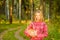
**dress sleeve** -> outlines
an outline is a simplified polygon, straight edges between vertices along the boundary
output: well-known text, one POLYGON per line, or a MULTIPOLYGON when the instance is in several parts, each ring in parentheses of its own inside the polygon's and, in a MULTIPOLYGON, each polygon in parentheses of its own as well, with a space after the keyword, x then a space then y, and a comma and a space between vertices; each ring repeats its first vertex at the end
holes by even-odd
POLYGON ((27 37, 31 37, 30 36, 28 32, 28 30, 32 28, 32 23, 28 25, 24 32, 27 37))

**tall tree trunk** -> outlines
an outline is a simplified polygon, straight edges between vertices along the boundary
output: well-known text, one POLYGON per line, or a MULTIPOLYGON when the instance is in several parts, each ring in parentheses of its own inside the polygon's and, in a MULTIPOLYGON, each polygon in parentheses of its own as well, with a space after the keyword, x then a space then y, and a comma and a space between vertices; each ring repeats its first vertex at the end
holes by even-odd
POLYGON ((34 1, 32 0, 30 0, 31 6, 31 21, 33 21, 33 5, 34 1))
POLYGON ((6 0, 5 3, 5 11, 7 20, 9 20, 9 0, 6 0))
POLYGON ((47 0, 43 0, 43 14, 45 19, 45 14, 46 16, 45 12, 46 8, 45 10, 46 7, 45 2, 47 0))
POLYGON ((21 0, 19 0, 19 19, 21 23, 21 0))
POLYGON ((16 18, 18 18, 19 14, 19 5, 17 1, 17 13, 15 14, 17 14, 16 18))
POLYGON ((9 11, 10 15, 8 16, 10 16, 9 20, 11 25, 12 23, 12 16, 13 6, 14 0, 10 0, 9 2, 10 4, 9 5, 10 13, 9 11))
POLYGON ((51 23, 52 11, 52 0, 49 0, 49 20, 51 23))
POLYGON ((10 24, 12 24, 12 5, 10 5, 10 24))
POLYGON ((42 0, 40 0, 40 12, 43 13, 44 16, 44 1, 42 0))

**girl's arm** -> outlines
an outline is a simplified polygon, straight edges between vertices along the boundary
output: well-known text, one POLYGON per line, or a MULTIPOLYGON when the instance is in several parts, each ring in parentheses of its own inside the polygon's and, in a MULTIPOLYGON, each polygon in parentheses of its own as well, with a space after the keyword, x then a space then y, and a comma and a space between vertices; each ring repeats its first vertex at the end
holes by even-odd
POLYGON ((31 37, 30 36, 28 32, 28 30, 32 28, 32 22, 25 30, 24 32, 27 37, 31 37))
POLYGON ((43 32, 43 36, 46 37, 48 36, 48 33, 47 26, 48 25, 44 24, 43 32))
POLYGON ((43 31, 43 33, 38 35, 38 37, 39 37, 43 38, 48 36, 47 25, 46 24, 42 25, 44 26, 43 31))

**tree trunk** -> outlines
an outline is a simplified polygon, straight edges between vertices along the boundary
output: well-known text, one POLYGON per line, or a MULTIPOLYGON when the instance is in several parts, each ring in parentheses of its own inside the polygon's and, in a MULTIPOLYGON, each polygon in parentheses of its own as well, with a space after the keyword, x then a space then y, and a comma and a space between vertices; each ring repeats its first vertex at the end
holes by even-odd
POLYGON ((10 24, 12 24, 12 5, 10 5, 10 24))
POLYGON ((21 23, 21 0, 19 0, 19 19, 21 23))
POLYGON ((52 12, 52 0, 49 0, 49 22, 51 22, 52 12))
POLYGON ((9 1, 7 0, 5 2, 5 11, 7 20, 9 20, 9 1))
POLYGON ((44 16, 44 1, 42 0, 40 0, 40 11, 44 16))
POLYGON ((33 5, 34 1, 32 0, 31 0, 30 4, 31 2, 31 21, 33 21, 33 5))

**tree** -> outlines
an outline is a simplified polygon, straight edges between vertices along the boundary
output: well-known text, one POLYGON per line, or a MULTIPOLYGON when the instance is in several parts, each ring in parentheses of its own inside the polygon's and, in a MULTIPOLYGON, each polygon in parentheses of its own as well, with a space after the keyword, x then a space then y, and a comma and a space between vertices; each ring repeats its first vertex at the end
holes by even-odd
POLYGON ((10 12, 8 13, 10 13, 9 16, 10 17, 9 20, 10 24, 12 24, 12 12, 13 8, 12 10, 13 1, 11 0, 9 0, 9 4, 10 2, 9 7, 10 12))
POLYGON ((5 11, 7 20, 9 20, 9 1, 7 0, 5 0, 5 11))
POLYGON ((19 0, 19 19, 21 23, 21 0, 19 0))
POLYGON ((32 0, 30 1, 31 9, 31 21, 33 21, 33 5, 34 1, 32 0))

